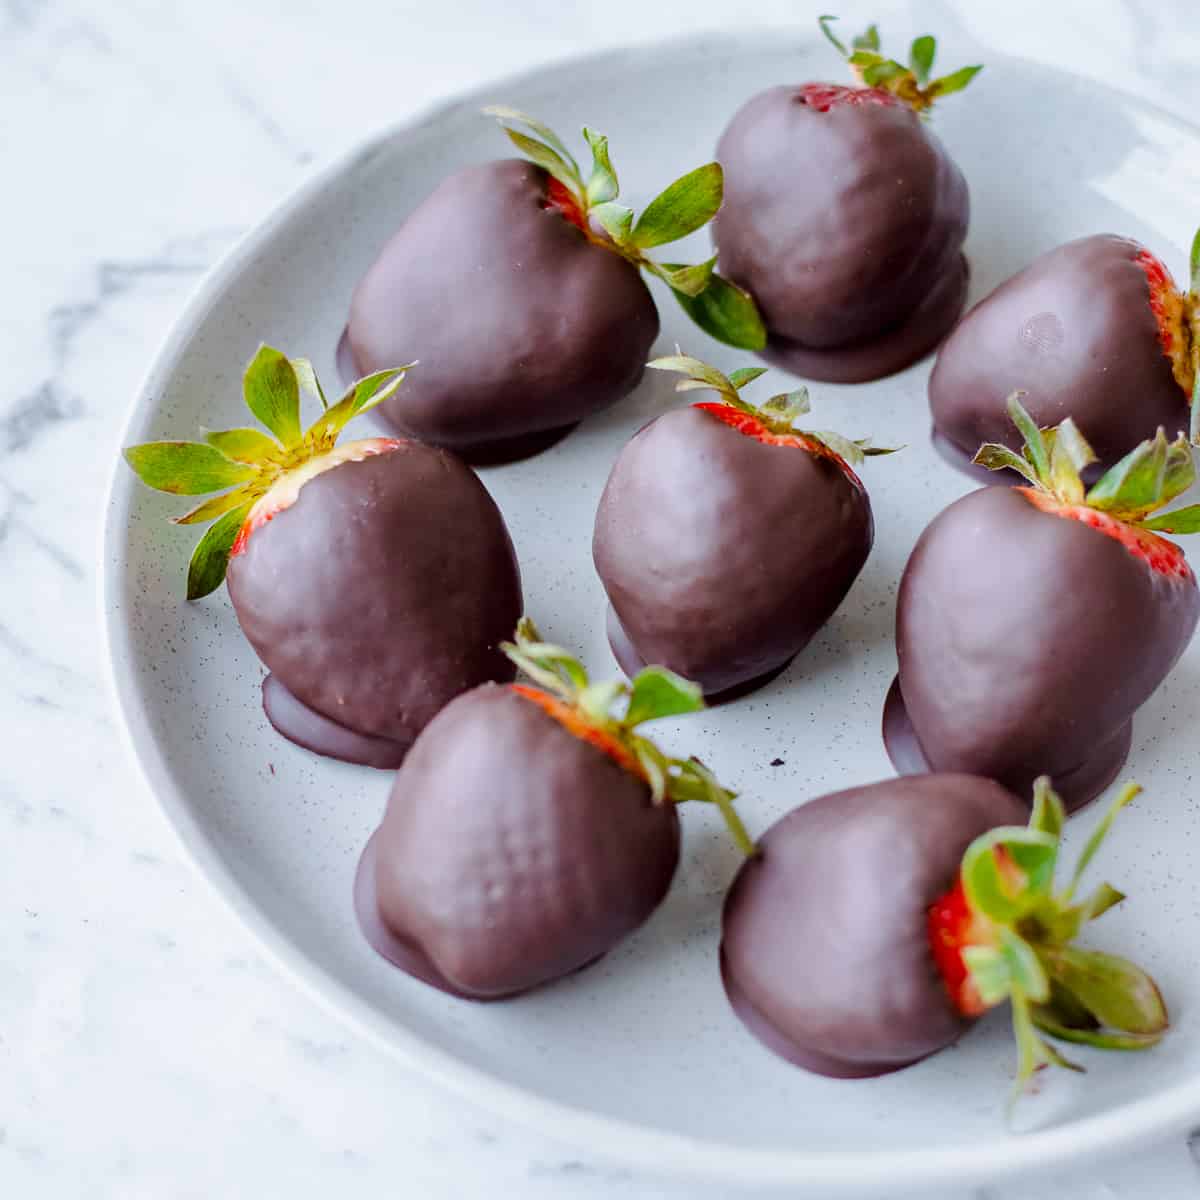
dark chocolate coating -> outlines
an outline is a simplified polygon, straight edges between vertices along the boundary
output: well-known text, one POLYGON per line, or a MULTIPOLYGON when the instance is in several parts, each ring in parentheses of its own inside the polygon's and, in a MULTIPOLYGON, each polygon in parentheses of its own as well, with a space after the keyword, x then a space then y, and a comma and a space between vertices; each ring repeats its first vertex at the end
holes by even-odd
POLYGON ((1020 800, 989 779, 945 773, 892 780, 820 797, 786 815, 758 839, 759 854, 744 864, 725 901, 721 950, 722 976, 732 1004, 750 1027, 775 1053, 808 1070, 842 1079, 876 1075, 905 1067, 954 1042, 971 1023, 954 1006, 933 959, 927 932, 927 910, 955 884, 964 851, 976 837, 999 825, 1025 825, 1029 810, 1020 800))
POLYGON ((1149 698, 1186 648, 1200 615, 1200 594, 1193 579, 1182 580, 1151 569, 1115 539, 1076 520, 1041 512, 1016 490, 985 487, 948 506, 924 531, 908 562, 899 588, 896 637, 900 686, 911 725, 933 771, 965 771, 994 778, 1023 797, 1039 774, 1065 780, 1121 737, 1135 710, 1149 698))
POLYGON ((464 169, 444 181, 405 221, 359 284, 353 296, 347 332, 356 370, 362 374, 416 359, 420 365, 382 406, 383 416, 401 430, 430 443, 462 451, 569 425, 618 401, 636 387, 659 327, 658 312, 637 268, 614 252, 592 242, 556 209, 546 206, 546 172, 528 162, 505 160, 464 169))
POLYGON ((315 753, 340 760, 387 770, 394 770, 401 764, 410 744, 408 740, 396 741, 355 731, 314 710, 300 701, 271 673, 262 680, 262 695, 264 712, 274 729, 288 740, 315 753))
MULTIPOLYGON (((1173 376, 1171 361, 1162 348, 1146 275, 1135 259, 1142 247, 1131 239, 1100 235, 1073 241, 1044 254, 973 307, 940 349, 928 386, 934 429, 971 457, 984 442, 1000 442, 1020 451, 1021 439, 1006 411, 1006 399, 1014 390, 1025 389, 1024 405, 1040 426, 1048 428, 1072 416, 1104 465, 1111 465, 1162 426, 1170 437, 1189 428, 1188 398, 1173 376)), ((1020 482, 1015 475, 998 482, 1020 482)))
POLYGON ((771 672, 799 652, 839 606, 866 561, 873 539, 873 523, 868 495, 834 462, 797 447, 768 444, 742 434, 699 408, 673 410, 648 424, 624 447, 613 468, 598 507, 593 542, 593 560, 627 640, 644 662, 663 665, 701 684, 706 693, 717 694, 771 672))
POLYGON ((450 703, 422 734, 397 775, 374 848, 377 909, 384 928, 422 956, 429 969, 412 973, 457 994, 486 998, 516 993, 563 976, 602 955, 644 922, 666 895, 679 858, 679 824, 674 804, 654 805, 647 786, 601 751, 571 734, 532 701, 505 687, 485 685, 450 703))
POLYGON ((487 680, 511 680, 515 669, 497 646, 510 635, 522 611, 520 579, 514 551, 499 510, 474 473, 447 452, 406 441, 393 451, 336 466, 305 483, 294 503, 250 535, 245 551, 230 560, 226 582, 241 626, 253 648, 281 684, 304 705, 346 729, 408 747, 431 718, 451 699, 487 680))
POLYGON ((818 351, 857 346, 897 331, 948 278, 962 294, 963 269, 961 252, 970 213, 965 179, 932 132, 906 105, 835 105, 823 112, 805 103, 801 88, 780 85, 756 95, 737 113, 722 136, 716 151, 725 173, 724 205, 712 225, 722 272, 754 294, 775 344, 818 351))

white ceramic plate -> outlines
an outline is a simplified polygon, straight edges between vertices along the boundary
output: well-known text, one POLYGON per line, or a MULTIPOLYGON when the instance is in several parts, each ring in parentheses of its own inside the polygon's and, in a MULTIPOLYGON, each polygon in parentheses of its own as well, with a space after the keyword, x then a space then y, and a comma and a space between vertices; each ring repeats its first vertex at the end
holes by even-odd
MULTIPOLYGON (((766 1053, 729 1012, 715 963, 721 896, 738 863, 711 814, 686 810, 684 860, 669 898, 647 927, 591 970, 517 1001, 478 1007, 443 996, 387 966, 359 938, 349 901, 356 858, 383 807, 389 776, 318 759, 275 737, 260 711, 260 669, 223 594, 189 606, 180 597, 193 533, 166 523, 179 506, 142 488, 118 466, 108 506, 103 599, 116 691, 137 762, 200 869, 290 972, 340 1015, 443 1083, 597 1153, 664 1172, 742 1185, 786 1184, 823 1197, 964 1182, 1120 1148, 1179 1128, 1200 1115, 1200 858, 1196 843, 1200 645, 1138 716, 1129 771, 1148 793, 1124 818, 1104 868, 1133 898, 1097 931, 1103 945, 1133 953, 1158 976, 1172 1005, 1175 1029, 1166 1045, 1146 1055, 1088 1056, 1089 1075, 1047 1078, 1010 1133, 1001 1115, 1013 1062, 1006 1017, 996 1014, 948 1053, 880 1081, 834 1082, 803 1074, 766 1053)), ((129 417, 124 444, 242 423, 239 375, 260 340, 312 357, 330 383, 350 291, 385 239, 440 178, 466 163, 506 155, 506 143, 479 106, 502 101, 541 115, 566 136, 588 121, 609 134, 628 200, 639 206, 674 176, 709 158, 721 127, 744 98, 772 83, 836 76, 839 68, 825 44, 772 33, 675 42, 544 69, 449 104, 367 143, 305 185, 212 271, 161 349, 129 417)), ((937 459, 927 443, 926 363, 875 385, 813 388, 819 424, 909 448, 865 467, 879 526, 874 554, 839 614, 785 675, 755 696, 663 732, 671 746, 699 753, 743 792, 742 811, 753 832, 813 795, 890 775, 879 737, 880 704, 894 671, 892 627, 896 583, 913 542, 930 517, 970 486, 937 459)), ((1200 194, 1200 134, 1139 103, 1080 79, 989 55, 989 67, 967 94, 946 102, 934 120, 971 183, 973 300, 1041 251, 1074 236, 1109 230, 1140 237, 1181 269, 1200 194)), ((510 523, 523 568, 528 609, 557 640, 580 648, 597 673, 614 671, 603 633, 604 596, 590 565, 591 517, 611 461, 624 440, 667 402, 670 381, 652 372, 636 394, 539 458, 482 473, 510 523)), ((660 353, 677 343, 729 369, 740 359, 691 328, 666 293, 657 292, 663 319, 660 353)), ((1091 812, 1071 828, 1075 843, 1096 818, 1091 812)))

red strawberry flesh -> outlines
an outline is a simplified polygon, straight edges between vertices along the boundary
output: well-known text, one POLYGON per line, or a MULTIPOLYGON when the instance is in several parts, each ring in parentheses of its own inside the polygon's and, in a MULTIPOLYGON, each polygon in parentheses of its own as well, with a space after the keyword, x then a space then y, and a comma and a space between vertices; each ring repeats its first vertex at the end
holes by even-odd
POLYGON ((1014 489, 1021 494, 1035 507, 1050 515, 1078 521, 1117 541, 1131 554, 1145 563, 1157 573, 1184 581, 1193 581, 1193 573, 1182 550, 1172 542, 1150 531, 1138 528, 1099 510, 1083 505, 1064 505, 1045 493, 1028 487, 1014 489))
POLYGON ((241 555, 245 551, 250 535, 295 503, 304 484, 326 471, 347 462, 356 462, 394 451, 406 443, 401 439, 381 437, 345 443, 325 454, 310 459, 283 475, 254 505, 238 533, 230 552, 230 558, 241 555))
POLYGON ((645 773, 634 755, 615 738, 585 717, 573 706, 541 689, 521 684, 511 684, 510 689, 539 707, 574 736, 603 752, 621 767, 640 779, 645 779, 645 773))
POLYGON ((904 101, 891 93, 875 88, 865 88, 823 83, 809 83, 801 87, 800 94, 803 103, 819 112, 826 112, 838 105, 863 106, 905 107, 904 101))
POLYGON ((815 456, 825 458, 837 464, 850 480, 861 488, 861 480, 840 455, 818 439, 799 433, 779 434, 772 431, 760 418, 719 401, 695 403, 693 407, 705 412, 740 433, 768 445, 803 449, 815 456))
POLYGON ((1165 265, 1147 249, 1143 248, 1134 259, 1145 275, 1149 286, 1150 306, 1158 327, 1160 342, 1164 355, 1171 360, 1173 372, 1181 387, 1190 395, 1191 385, 1190 336, 1186 302, 1165 265))
POLYGON ((963 952, 971 946, 988 944, 990 940, 987 924, 971 909, 960 878, 951 890, 939 898, 928 910, 927 921, 929 941, 935 964, 956 1009, 965 1016, 980 1016, 986 1009, 964 959, 963 952))

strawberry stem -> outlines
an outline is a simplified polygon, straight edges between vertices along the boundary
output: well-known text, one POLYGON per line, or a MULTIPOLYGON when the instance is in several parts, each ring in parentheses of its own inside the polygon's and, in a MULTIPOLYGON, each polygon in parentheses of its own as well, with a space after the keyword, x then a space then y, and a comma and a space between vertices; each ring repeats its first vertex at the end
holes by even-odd
POLYGON ((535 118, 507 106, 489 106, 482 111, 498 120, 510 142, 551 177, 547 197, 588 239, 665 282, 693 321, 716 339, 743 349, 760 350, 766 346, 767 330, 750 295, 715 272, 716 257, 696 265, 658 262, 646 253, 649 249, 673 243, 706 226, 722 204, 724 183, 721 165, 712 161, 674 180, 638 214, 619 201, 619 180, 610 158, 608 137, 586 127, 582 131, 592 154, 592 167, 586 181, 577 161, 554 131, 535 118))
POLYGON ((1016 1099, 1036 1070, 1048 1064, 1080 1071, 1041 1035, 1104 1049, 1141 1050, 1156 1044, 1168 1029, 1168 1015, 1155 981, 1135 964, 1113 955, 1077 948, 1073 942, 1082 928, 1125 898, 1107 883, 1081 904, 1074 900, 1081 877, 1108 836, 1117 815, 1142 790, 1135 784, 1125 784, 1085 845, 1067 887, 1055 891, 1054 883, 1065 811, 1047 776, 1035 782, 1035 799, 1029 827, 998 827, 974 841, 964 855, 960 877, 965 899, 978 924, 973 926, 976 942, 962 949, 962 960, 985 1008, 1010 1000, 1017 1049, 1016 1099))
POLYGON ((821 444, 848 465, 859 465, 865 457, 892 454, 897 448, 874 447, 869 439, 851 440, 831 431, 813 431, 797 428, 795 423, 798 417, 810 411, 808 388, 802 387, 792 392, 773 396, 758 407, 740 396, 740 390, 766 372, 764 368, 742 368, 727 376, 715 367, 683 353, 677 346, 675 355, 657 358, 646 364, 651 369, 676 372, 684 376, 675 386, 675 391, 710 390, 716 392, 723 404, 760 422, 767 431, 778 436, 794 436, 821 444))
POLYGON ((246 521, 259 501, 278 485, 288 480, 298 485, 314 473, 313 464, 332 452, 342 431, 349 421, 385 401, 400 385, 414 363, 374 373, 354 383, 336 405, 329 407, 309 359, 288 359, 281 351, 263 344, 248 365, 242 381, 245 405, 269 432, 249 427, 207 433, 203 442, 161 441, 127 447, 123 453, 127 462, 146 486, 175 495, 199 495, 222 492, 173 520, 180 525, 214 522, 194 549, 188 571, 187 600, 199 599, 217 589, 225 578, 228 560, 244 533, 246 521), (301 392, 316 395, 322 406, 322 414, 304 431, 301 424, 301 392))
POLYGON ((748 856, 756 849, 732 804, 737 794, 723 787, 709 769, 695 757, 684 760, 669 757, 651 740, 637 731, 640 726, 650 721, 697 712, 706 707, 699 686, 661 666, 646 666, 631 682, 615 681, 592 683, 582 663, 566 649, 544 641, 530 617, 521 618, 512 643, 502 643, 501 650, 536 684, 568 709, 584 726, 621 751, 621 758, 636 763, 651 790, 654 803, 708 802, 716 804, 736 845, 748 856))
MULTIPOLYGON (((1008 412, 1025 443, 1020 455, 1001 443, 983 444, 972 461, 990 470, 1012 469, 1024 477, 1032 491, 1062 506, 1093 509, 1123 523, 1152 532, 1185 533, 1200 532, 1200 505, 1193 505, 1165 513, 1159 512, 1195 483, 1196 473, 1188 438, 1182 434, 1169 443, 1162 428, 1109 469, 1090 489, 1083 488, 1082 471, 1097 459, 1094 452, 1070 416, 1056 427, 1039 428, 1022 404, 1023 392, 1015 391, 1007 399, 1008 412)), ((1193 428, 1197 425, 1196 397, 1200 397, 1200 382, 1193 394, 1193 428)))
POLYGON ((936 39, 929 35, 920 36, 911 43, 907 65, 883 55, 877 24, 873 24, 861 35, 853 39, 849 48, 833 33, 831 26, 838 18, 825 14, 817 19, 821 32, 849 65, 858 79, 866 86, 892 94, 907 104, 920 115, 926 115, 938 98, 964 89, 983 68, 979 65, 968 66, 936 79, 930 80, 937 47, 936 39))

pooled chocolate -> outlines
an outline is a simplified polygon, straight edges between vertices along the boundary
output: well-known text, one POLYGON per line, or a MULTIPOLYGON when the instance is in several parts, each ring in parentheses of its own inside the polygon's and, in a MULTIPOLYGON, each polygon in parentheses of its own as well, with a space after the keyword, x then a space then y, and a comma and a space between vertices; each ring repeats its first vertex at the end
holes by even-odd
POLYGON ((793 445, 770 444, 740 431, 695 406, 669 412, 649 423, 626 445, 614 465, 597 510, 592 553, 617 621, 610 624, 610 643, 626 674, 646 663, 660 663, 700 684, 709 698, 730 698, 766 681, 802 649, 839 606, 867 558, 873 541, 873 522, 867 493, 839 462, 793 445))
POLYGON ((667 892, 679 857, 679 823, 674 803, 653 804, 648 785, 601 750, 571 732, 530 698, 509 687, 484 686, 454 700, 430 723, 397 774, 384 817, 361 868, 357 895, 361 927, 376 949, 409 973, 454 994, 486 999, 520 992, 571 972, 596 959, 645 921, 667 892))
POLYGON ((485 681, 512 679, 515 669, 499 648, 522 611, 520 577, 512 545, 499 510, 475 475, 451 454, 413 442, 401 442, 394 450, 330 468, 305 482, 294 502, 253 531, 228 563, 227 584, 242 630, 271 673, 263 696, 274 725, 288 736, 320 752, 380 766, 394 766, 431 718, 451 699, 485 681))
POLYGON ((1160 684, 1188 644, 1200 615, 1200 595, 1187 564, 1173 561, 1170 571, 1154 567, 1116 538, 1077 519, 1041 510, 1021 491, 989 487, 969 494, 942 512, 923 532, 905 569, 898 596, 896 637, 899 697, 891 701, 889 749, 899 770, 926 764, 932 771, 965 771, 994 778, 1018 794, 1026 794, 1036 776, 1048 773, 1071 809, 1091 800, 1118 772, 1129 747, 1131 717, 1160 684), (901 741, 906 721, 921 753, 901 741))
POLYGON ((961 249, 968 226, 969 202, 966 181, 927 124, 904 102, 881 91, 815 85, 774 87, 752 98, 736 115, 720 139, 717 156, 725 171, 725 201, 712 226, 722 272, 753 295, 770 333, 764 357, 808 378, 844 382, 872 380, 902 369, 929 352, 953 326, 965 301, 967 272, 961 249))
POLYGON ((660 326, 656 308, 637 267, 584 235, 548 198, 549 175, 541 168, 516 159, 469 167, 448 178, 408 217, 354 291, 347 332, 354 368, 364 374, 397 362, 419 361, 420 368, 381 408, 391 425, 424 441, 495 461, 530 453, 526 438, 566 428, 621 399, 635 387, 660 326))
POLYGON ((804 1069, 839 1078, 874 1076, 905 1067, 954 1042, 971 1023, 956 1009, 933 957, 928 934, 928 909, 954 886, 965 850, 976 837, 999 825, 1024 825, 1029 807, 996 783, 967 775, 945 774, 894 780, 823 796, 787 814, 758 839, 758 855, 744 864, 725 902, 720 956, 722 977, 730 1002, 747 1027, 774 1052, 804 1069))
POLYGON ((1024 390, 1023 404, 1041 427, 1053 426, 1069 416, 1084 430, 1102 466, 1110 465, 1162 426, 1169 436, 1188 431, 1188 396, 1174 376, 1171 358, 1164 348, 1142 246, 1128 238, 1100 235, 1072 241, 1043 255, 989 294, 968 313, 940 349, 928 386, 934 430, 968 460, 984 442, 1003 443, 1017 450, 1022 443, 1004 408, 1009 394, 1024 390))

